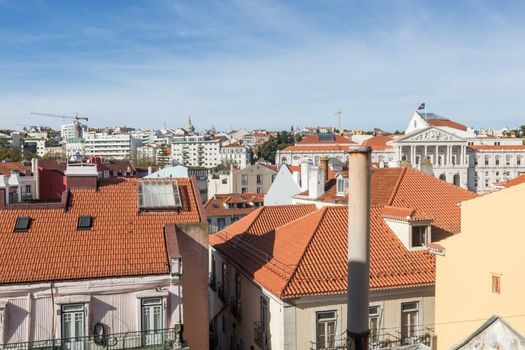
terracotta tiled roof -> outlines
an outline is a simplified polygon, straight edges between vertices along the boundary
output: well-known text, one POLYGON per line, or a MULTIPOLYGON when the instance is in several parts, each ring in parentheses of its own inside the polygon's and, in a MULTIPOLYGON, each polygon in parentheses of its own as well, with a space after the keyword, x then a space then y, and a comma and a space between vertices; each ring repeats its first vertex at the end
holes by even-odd
POLYGON ((98 190, 76 189, 71 190, 66 212, 62 209, 0 209, 0 284, 32 282, 162 274, 168 273, 168 263, 164 235, 164 226, 170 224, 197 223, 206 220, 199 208, 199 204, 196 198, 196 186, 188 179, 177 179, 182 201, 181 212, 139 213, 137 201, 137 183, 135 179, 102 180, 98 190), (32 217, 32 221, 28 232, 13 232, 17 218, 22 216, 32 217), (91 230, 77 231, 77 223, 80 215, 89 215, 94 219, 91 230))
MULTIPOLYGON (((255 281, 283 299, 311 295, 321 295, 345 293, 347 289, 347 224, 348 218, 347 207, 325 207, 279 227, 266 228, 267 233, 255 236, 251 235, 251 239, 241 241, 222 231, 210 237, 210 243, 221 252, 240 264, 249 274, 254 276, 255 281)), ((432 255, 424 251, 408 251, 397 237, 382 220, 382 207, 371 207, 371 243, 370 288, 375 289, 384 289, 400 287, 430 285, 434 283, 435 260, 432 255)), ((237 223, 246 225, 254 219, 248 217, 237 223)))
POLYGON ((523 175, 520 175, 515 178, 505 182, 501 182, 496 184, 498 186, 507 188, 510 187, 524 183, 525 183, 525 174, 521 174, 523 175))
POLYGON ((51 170, 58 170, 63 172, 67 169, 67 164, 64 162, 60 162, 56 160, 39 160, 38 163, 39 168, 41 168, 51 170))
POLYGON ((430 216, 425 216, 420 214, 416 214, 416 210, 413 208, 405 208, 390 206, 385 206, 383 209, 383 217, 388 218, 405 221, 431 221, 434 219, 430 216))
POLYGON ((347 151, 351 148, 349 146, 335 145, 327 145, 321 144, 319 145, 303 145, 289 146, 280 151, 283 152, 292 152, 290 151, 299 152, 301 151, 306 152, 315 152, 338 151, 347 151))
POLYGON ((3 175, 9 175, 13 172, 11 171, 16 171, 20 173, 20 174, 24 174, 27 171, 31 172, 31 166, 25 166, 18 162, 0 162, 0 174, 3 175))
POLYGON ((502 150, 525 150, 525 145, 472 145, 474 146, 469 146, 467 147, 473 150, 497 150, 495 151, 502 150))
POLYGON ((390 136, 374 136, 362 142, 363 147, 364 146, 368 146, 372 148, 372 150, 377 151, 389 149, 393 148, 394 147, 386 143, 394 139, 396 137, 390 136))
POLYGON ((464 131, 468 131, 466 126, 448 119, 429 119, 425 121, 429 124, 429 125, 438 127, 440 126, 444 127, 448 127, 464 131))
POLYGON ((334 140, 330 140, 324 141, 319 139, 317 134, 313 134, 315 135, 309 135, 302 139, 297 145, 301 146, 302 145, 323 144, 356 144, 344 136, 340 135, 334 134, 334 140))
POLYGON ((223 148, 244 148, 244 146, 237 142, 236 142, 223 146, 223 148))
POLYGON ((252 204, 262 205, 264 201, 264 193, 244 193, 240 194, 224 194, 216 195, 207 201, 204 207, 207 217, 224 216, 233 216, 246 215, 258 208, 252 204), (228 203, 245 203, 251 206, 245 208, 228 208, 228 203))

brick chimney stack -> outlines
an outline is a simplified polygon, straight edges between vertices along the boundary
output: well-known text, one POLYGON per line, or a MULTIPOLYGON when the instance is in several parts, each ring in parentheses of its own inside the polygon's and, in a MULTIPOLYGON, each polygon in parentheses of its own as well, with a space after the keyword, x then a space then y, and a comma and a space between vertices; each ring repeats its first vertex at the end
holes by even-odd
POLYGON ((65 172, 66 178, 66 185, 67 189, 78 188, 88 189, 92 189, 97 190, 98 186, 98 173, 97 169, 96 164, 69 164, 65 172))

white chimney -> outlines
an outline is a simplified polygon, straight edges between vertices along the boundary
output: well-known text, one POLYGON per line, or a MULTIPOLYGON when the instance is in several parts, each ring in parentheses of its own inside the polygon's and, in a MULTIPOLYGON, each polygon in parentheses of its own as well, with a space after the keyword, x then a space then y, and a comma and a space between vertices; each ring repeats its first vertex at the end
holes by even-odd
POLYGON ((324 185, 325 181, 324 176, 324 169, 319 166, 311 166, 309 171, 308 188, 308 197, 312 199, 316 199, 324 194, 324 185))
MULTIPOLYGON (((5 176, 1 174, 0 175, 0 189, 3 189, 3 193, 4 193, 5 196, 4 201, 3 203, 8 204, 9 204, 9 189, 8 178, 5 176)), ((0 203, 2 203, 2 200, 0 198, 0 203)), ((2 191, 0 191, 1 194, 2 192, 2 191)))
POLYGON ((349 151, 349 182, 348 225, 348 276, 347 335, 349 343, 353 345, 352 349, 359 350, 367 350, 369 343, 369 298, 370 254, 370 157, 371 151, 370 147, 359 147, 349 151))
POLYGON ((301 187, 301 190, 304 191, 308 190, 309 182, 309 175, 310 169, 312 166, 311 162, 306 160, 301 163, 300 168, 301 166, 301 179, 300 183, 301 187))
POLYGON ((40 198, 39 193, 39 183, 40 185, 39 174, 38 165, 39 163, 38 158, 32 158, 31 161, 31 169, 34 180, 35 188, 34 187, 35 198, 38 199, 40 198))

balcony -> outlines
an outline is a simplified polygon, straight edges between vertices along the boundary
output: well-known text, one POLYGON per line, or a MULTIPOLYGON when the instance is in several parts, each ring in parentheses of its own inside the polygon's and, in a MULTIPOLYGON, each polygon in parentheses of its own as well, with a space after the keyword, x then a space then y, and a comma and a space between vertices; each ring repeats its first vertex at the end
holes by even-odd
POLYGON ((2 349, 24 350, 37 349, 60 349, 83 350, 116 349, 141 349, 145 348, 155 350, 173 349, 180 350, 190 350, 189 346, 182 340, 182 324, 175 328, 165 329, 161 329, 153 331, 133 332, 110 334, 93 335, 82 337, 63 339, 51 339, 32 342, 3 344, 2 349))
POLYGON ((217 289, 218 297, 224 302, 226 301, 225 292, 225 290, 223 284, 219 282, 217 285, 217 289))
POLYGON ((258 322, 254 322, 254 341, 263 349, 268 349, 269 340, 268 337, 266 330, 262 328, 260 323, 258 322))
POLYGON ((210 274, 209 279, 209 285, 211 289, 211 290, 216 291, 217 289, 216 276, 212 274, 210 274))
POLYGON ((230 300, 230 310, 232 314, 237 320, 241 320, 242 318, 242 306, 241 301, 234 297, 233 296, 230 300))

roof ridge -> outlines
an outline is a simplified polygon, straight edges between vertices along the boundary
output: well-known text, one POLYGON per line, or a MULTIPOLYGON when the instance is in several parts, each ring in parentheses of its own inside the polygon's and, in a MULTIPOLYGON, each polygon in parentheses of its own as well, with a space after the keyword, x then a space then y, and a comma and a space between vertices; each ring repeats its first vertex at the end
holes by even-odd
POLYGON ((387 203, 390 207, 391 206, 397 193, 400 186, 401 182, 404 177, 407 170, 407 167, 403 167, 401 172, 399 176, 393 191, 387 203))
POLYGON ((287 288, 296 274, 299 266, 310 247, 314 236, 318 229, 320 224, 324 218, 329 208, 338 208, 336 207, 331 207, 327 206, 319 209, 316 211, 306 215, 301 218, 304 218, 309 215, 321 213, 320 217, 311 233, 306 246, 298 260, 298 261, 290 276, 287 280, 281 291, 281 294, 284 294, 284 292, 287 288))

